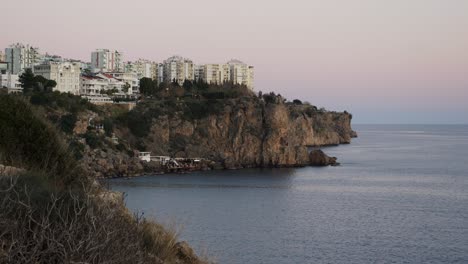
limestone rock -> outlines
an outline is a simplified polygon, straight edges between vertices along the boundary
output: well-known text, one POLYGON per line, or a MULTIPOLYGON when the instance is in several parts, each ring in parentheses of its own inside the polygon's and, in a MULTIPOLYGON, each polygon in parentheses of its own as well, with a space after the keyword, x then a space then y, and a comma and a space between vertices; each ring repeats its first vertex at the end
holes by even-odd
POLYGON ((314 150, 309 153, 309 157, 310 165, 315 166, 335 166, 339 165, 339 164, 336 157, 330 157, 323 152, 323 151, 319 149, 320 150, 314 150))

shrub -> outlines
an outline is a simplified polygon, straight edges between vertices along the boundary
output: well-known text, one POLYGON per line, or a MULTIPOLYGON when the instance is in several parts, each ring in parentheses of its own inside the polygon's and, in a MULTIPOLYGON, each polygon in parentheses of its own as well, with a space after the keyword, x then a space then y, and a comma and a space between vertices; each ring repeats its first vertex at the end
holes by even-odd
POLYGON ((75 114, 69 114, 62 116, 62 118, 60 120, 60 127, 64 132, 69 134, 73 133, 74 127, 75 129, 75 124, 77 120, 77 118, 75 114))
POLYGON ((294 99, 293 102, 293 104, 300 105, 302 105, 302 101, 298 99, 294 99))
POLYGON ((109 118, 105 118, 103 122, 103 126, 106 136, 110 137, 111 135, 112 137, 113 131, 113 126, 114 128, 113 121, 109 118))
POLYGON ((76 162, 59 136, 56 130, 41 117, 35 114, 29 103, 20 97, 8 95, 0 95, 0 154, 2 154, 4 164, 29 169, 33 169, 48 172, 49 176, 54 177, 57 183, 64 184, 73 182, 83 177, 78 171, 76 162))
POLYGON ((87 144, 93 149, 94 149, 98 148, 102 146, 102 141, 100 137, 95 133, 91 131, 87 131, 83 136, 85 139, 87 144))

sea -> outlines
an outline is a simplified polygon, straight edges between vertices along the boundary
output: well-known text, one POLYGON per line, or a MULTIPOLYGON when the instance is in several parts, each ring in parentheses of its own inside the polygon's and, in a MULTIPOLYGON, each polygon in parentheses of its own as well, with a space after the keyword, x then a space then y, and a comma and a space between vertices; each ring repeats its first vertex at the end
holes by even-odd
POLYGON ((251 169, 199 172, 188 174, 174 174, 147 176, 129 179, 115 179, 109 181, 110 188, 125 193, 127 207, 135 212, 164 223, 180 232, 180 239, 188 242, 199 254, 206 255, 220 263, 242 264, 281 263, 468 263, 468 125, 354 125, 359 137, 353 140, 351 144, 324 148, 327 154, 338 157, 339 167, 317 167, 270 169, 251 169))

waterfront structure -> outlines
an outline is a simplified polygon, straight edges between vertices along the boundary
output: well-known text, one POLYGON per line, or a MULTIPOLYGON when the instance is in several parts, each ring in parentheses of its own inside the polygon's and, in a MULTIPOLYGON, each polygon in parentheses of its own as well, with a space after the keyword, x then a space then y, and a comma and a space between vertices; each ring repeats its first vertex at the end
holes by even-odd
POLYGON ((11 45, 5 49, 5 61, 8 62, 8 71, 13 74, 21 74, 26 68, 31 68, 35 65, 39 64, 42 58, 39 52, 38 48, 28 45, 24 45, 20 43, 16 43, 11 45))
POLYGON ((253 66, 249 66, 241 61, 233 59, 234 60, 230 60, 227 64, 229 65, 230 69, 230 80, 235 84, 239 84, 247 86, 248 88, 253 90, 254 88, 254 68, 253 66))
POLYGON ((98 49, 91 53, 91 65, 94 71, 97 72, 101 71, 106 72, 123 71, 123 54, 118 51, 113 51, 106 49, 98 49))
POLYGON ((56 81, 57 86, 53 88, 54 91, 58 91, 64 93, 70 93, 76 95, 80 94, 80 81, 81 69, 79 63, 71 62, 58 62, 51 61, 38 65, 34 66, 33 69, 34 74, 42 76, 47 79, 56 81))
POLYGON ((194 73, 193 69, 194 69, 193 63, 191 60, 184 58, 180 56, 173 56, 164 61, 163 66, 163 82, 169 83, 175 81, 181 86, 185 80, 194 81, 194 73))

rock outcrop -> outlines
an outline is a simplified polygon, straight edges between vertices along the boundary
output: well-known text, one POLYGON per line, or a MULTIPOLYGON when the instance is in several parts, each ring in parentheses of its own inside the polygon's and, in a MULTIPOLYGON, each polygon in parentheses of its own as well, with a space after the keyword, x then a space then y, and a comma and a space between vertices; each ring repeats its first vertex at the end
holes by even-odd
POLYGON ((336 157, 330 157, 323 152, 323 151, 319 149, 320 150, 312 150, 309 154, 309 161, 311 166, 335 166, 339 165, 339 164, 336 157))
MULTIPOLYGON (((166 155, 176 157, 199 157, 215 161, 221 167, 230 169, 252 167, 282 167, 305 166, 310 164, 308 148, 314 146, 334 145, 349 143, 356 134, 351 128, 351 114, 344 112, 330 112, 322 111, 310 105, 299 105, 280 103, 268 104, 257 98, 243 97, 224 101, 222 110, 215 114, 211 114, 203 118, 190 120, 181 113, 162 114, 153 118, 150 130, 146 137, 138 138, 132 135, 128 129, 122 129, 116 132, 118 136, 140 144, 154 155, 166 155)), ((151 107, 141 103, 134 111, 152 111, 151 107)))

